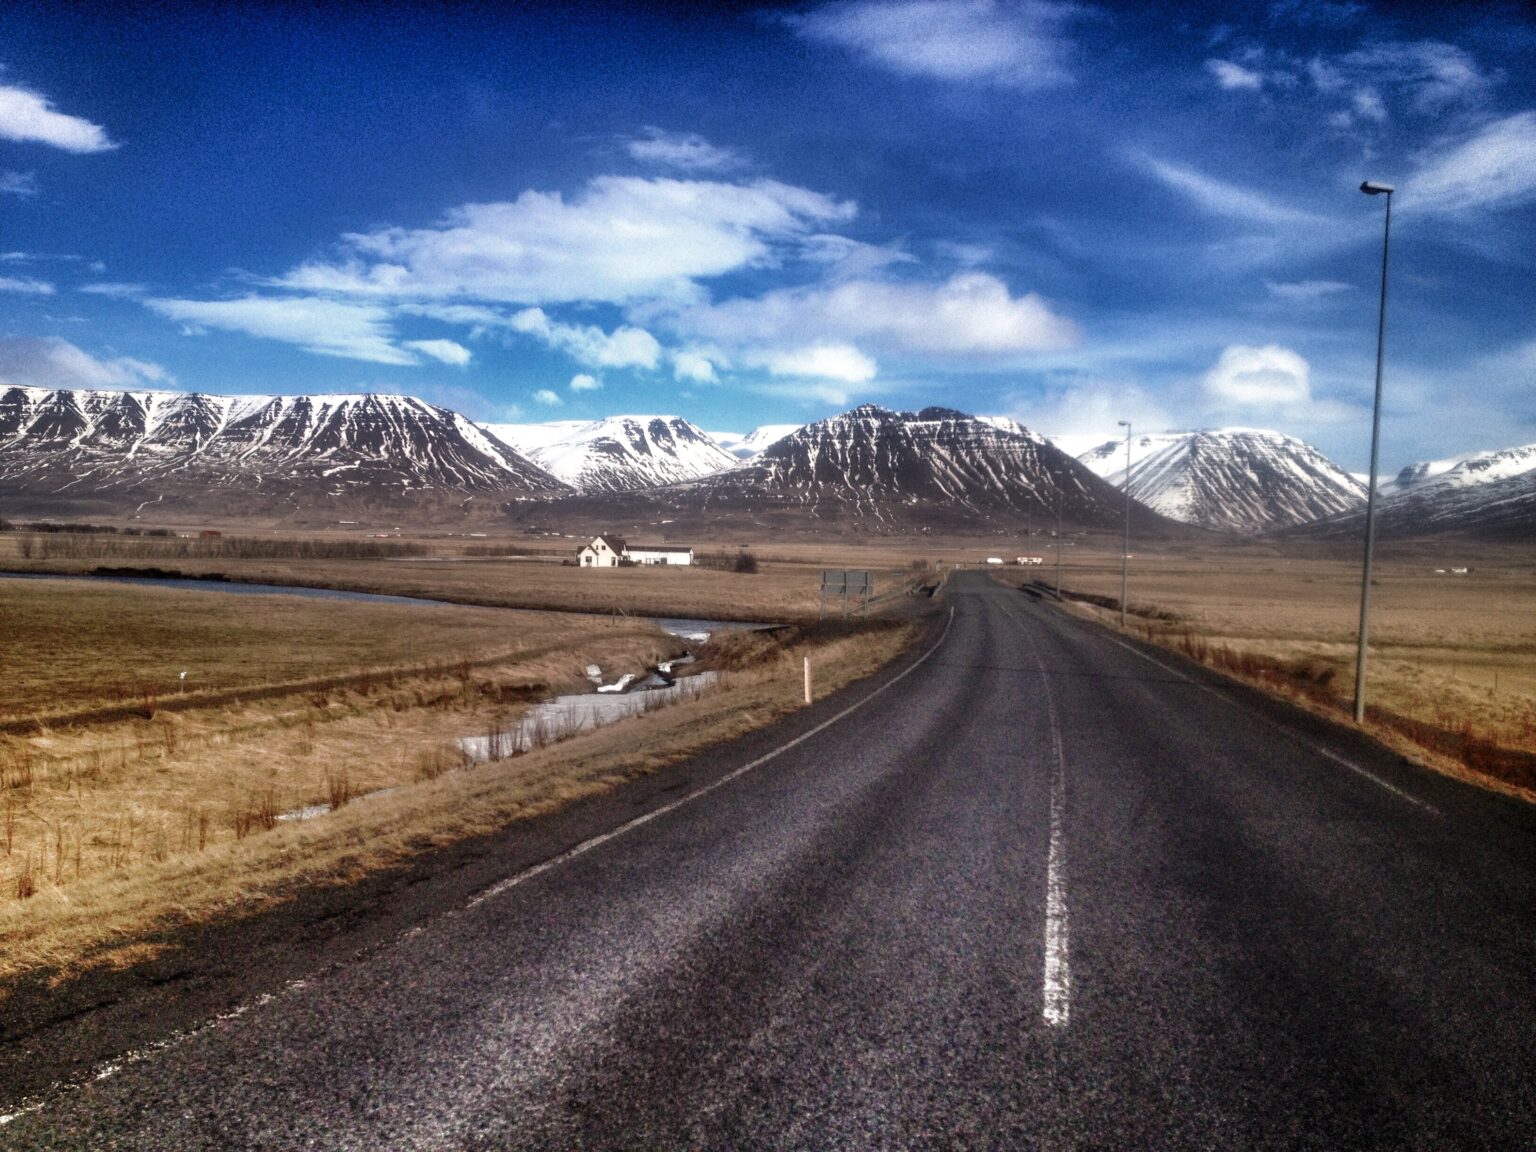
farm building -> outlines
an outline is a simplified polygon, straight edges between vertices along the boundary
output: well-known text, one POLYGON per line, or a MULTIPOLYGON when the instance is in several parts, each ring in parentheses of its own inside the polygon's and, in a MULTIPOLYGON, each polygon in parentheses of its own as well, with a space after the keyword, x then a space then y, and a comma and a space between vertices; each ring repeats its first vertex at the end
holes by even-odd
POLYGON ((653 544, 629 544, 621 537, 605 534, 598 536, 577 551, 578 564, 582 567, 614 567, 622 565, 653 565, 689 566, 695 561, 692 548, 653 544))
POLYGON ((622 538, 609 535, 600 535, 577 551, 578 564, 583 567, 615 567, 619 565, 625 551, 626 543, 622 538))
POLYGON ((692 548, 645 544, 627 545, 623 558, 637 565, 692 565, 694 557, 692 548))

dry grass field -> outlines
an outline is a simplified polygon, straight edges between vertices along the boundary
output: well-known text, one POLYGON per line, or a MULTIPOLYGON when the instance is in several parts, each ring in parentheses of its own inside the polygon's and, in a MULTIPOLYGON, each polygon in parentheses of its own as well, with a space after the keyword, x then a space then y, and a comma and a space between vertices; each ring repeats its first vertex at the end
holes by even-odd
MULTIPOLYGON (((1379 552, 1373 580, 1371 646, 1367 675, 1368 721, 1379 733, 1396 742, 1411 741, 1443 767, 1455 765, 1536 795, 1536 557, 1529 549, 1467 548, 1388 545, 1379 552)), ((1134 630, 1146 637, 1327 711, 1347 716, 1352 705, 1360 588, 1360 558, 1252 543, 1159 552, 1133 550, 1128 598, 1134 630)), ((1119 602, 1120 554, 1101 545, 1071 557, 1064 566, 1064 589, 1119 602)), ((1012 570, 1005 579, 1055 581, 1050 563, 1038 570, 1012 570)), ((1118 612, 1088 607, 1108 622, 1117 623, 1118 612)))
MULTIPOLYGON (((0 985, 24 973, 133 962, 156 948, 152 936, 179 923, 247 911, 281 897, 298 883, 337 883, 429 846, 555 807, 767 722, 798 705, 801 655, 813 657, 819 691, 828 691, 889 661, 911 636, 904 626, 878 623, 865 631, 809 625, 768 633, 724 635, 702 650, 703 666, 721 670, 720 685, 693 700, 495 763, 469 766, 457 740, 507 726, 536 700, 579 685, 585 664, 634 673, 682 648, 646 619, 435 605, 405 607, 68 581, 0 581, 0 620, 7 642, 0 682, 0 867, 0 985), (312 805, 332 810, 311 820, 284 818, 312 805)), ((748 587, 736 603, 756 612, 748 587)))

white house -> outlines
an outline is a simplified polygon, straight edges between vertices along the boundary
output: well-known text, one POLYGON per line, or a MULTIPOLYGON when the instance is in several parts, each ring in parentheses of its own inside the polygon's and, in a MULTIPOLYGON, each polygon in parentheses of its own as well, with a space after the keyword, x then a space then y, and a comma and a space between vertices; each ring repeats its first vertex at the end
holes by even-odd
POLYGON ((619 565, 625 553, 626 543, 622 538, 610 535, 599 535, 590 543, 579 549, 577 553, 578 564, 583 567, 615 567, 619 565))
POLYGON ((692 548, 647 544, 629 545, 623 538, 608 534, 598 536, 577 551, 578 564, 582 567, 615 567, 624 564, 652 566, 656 565, 689 566, 695 561, 692 548))
POLYGON ((660 565, 687 566, 693 564, 694 554, 692 548, 645 544, 635 544, 626 546, 624 558, 630 562, 640 565, 660 565))

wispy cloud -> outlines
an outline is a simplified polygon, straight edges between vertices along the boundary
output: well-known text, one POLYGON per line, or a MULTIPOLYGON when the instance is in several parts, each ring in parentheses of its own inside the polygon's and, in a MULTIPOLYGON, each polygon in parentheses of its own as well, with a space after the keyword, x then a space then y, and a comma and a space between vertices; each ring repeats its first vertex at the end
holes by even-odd
POLYGON ((1354 286, 1344 282, 1329 280, 1307 280, 1294 282, 1280 282, 1266 281, 1266 287, 1271 294, 1282 299, 1294 302, 1314 301, 1352 290, 1354 286))
POLYGON ((34 173, 10 170, 0 171, 0 194, 6 194, 27 197, 35 196, 38 190, 34 173))
POLYGON ((54 295, 56 286, 48 282, 26 278, 0 277, 0 292, 5 292, 28 295, 54 295))
POLYGON ((1536 198, 1536 111, 1525 111, 1491 123, 1442 152, 1426 159, 1404 184, 1402 195, 1405 210, 1411 205, 1415 210, 1452 213, 1519 205, 1536 198))
POLYGON ((413 350, 445 364, 457 367, 466 367, 471 362, 472 354, 468 349, 454 341, 445 339, 404 340, 401 346, 413 350))
POLYGON ((685 171, 722 171, 742 166, 746 161, 742 155, 734 150, 713 145, 702 136, 695 133, 674 133, 649 125, 637 137, 627 141, 626 150, 632 158, 641 162, 670 167, 685 171))
POLYGON ((1193 169, 1144 155, 1133 157, 1141 167, 1209 213, 1246 222, 1273 225, 1317 224, 1320 220, 1316 215, 1287 205, 1262 193, 1205 175, 1193 169))
POLYGON ((64 340, 56 338, 0 338, 0 380, 10 384, 53 389, 83 388, 88 389, 134 388, 149 385, 165 386, 174 384, 173 378, 158 364, 127 357, 100 359, 64 340))
POLYGON ((695 298, 702 292, 697 281, 777 262, 781 245, 814 232, 816 225, 852 219, 856 206, 813 191, 770 180, 739 183, 601 176, 569 201, 559 194, 526 190, 515 201, 466 205, 456 209, 437 228, 392 228, 344 237, 345 258, 337 263, 307 263, 280 279, 282 286, 303 291, 412 298, 462 298, 531 304, 574 302, 625 302, 656 297, 695 298))
POLYGON ((0 138, 19 142, 40 143, 78 154, 98 153, 116 148, 102 127, 82 118, 56 111, 48 98, 30 89, 14 85, 0 85, 0 138))
POLYGON ((151 298, 143 303, 157 313, 197 329, 217 328, 292 344, 316 354, 385 364, 410 365, 420 363, 414 355, 394 345, 389 310, 372 303, 355 303, 316 297, 268 297, 251 295, 238 299, 215 301, 151 298))
POLYGON ((534 337, 549 346, 565 352, 584 365, 607 368, 655 368, 662 354, 660 343, 646 330, 630 326, 622 326, 609 333, 596 326, 567 324, 553 320, 541 308, 529 308, 516 313, 507 322, 511 329, 534 337))
POLYGON ((1226 90, 1260 90, 1263 85, 1263 76, 1258 72, 1227 60, 1213 58, 1206 60, 1205 64, 1208 71, 1212 73, 1220 87, 1226 90))
POLYGON ((847 0, 783 18, 804 39, 847 49, 872 63, 902 74, 959 82, 978 82, 1024 89, 1044 88, 1070 82, 1070 46, 1061 30, 1082 11, 1078 6, 1029 0, 1007 3, 997 0, 847 0))

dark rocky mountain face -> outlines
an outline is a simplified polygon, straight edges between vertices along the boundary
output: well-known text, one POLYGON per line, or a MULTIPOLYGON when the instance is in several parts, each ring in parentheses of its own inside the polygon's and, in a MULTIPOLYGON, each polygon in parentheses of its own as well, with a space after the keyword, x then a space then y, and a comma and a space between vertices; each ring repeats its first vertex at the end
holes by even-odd
POLYGON ((485 496, 512 499, 563 494, 567 487, 457 414, 409 397, 366 395, 275 397, 232 397, 154 392, 57 391, 12 387, 0 392, 0 491, 10 508, 113 511, 153 502, 211 514, 288 514, 297 509, 345 509, 351 506, 403 507, 419 496, 485 496))
MULTIPOLYGON (((1069 456, 1029 434, 998 427, 953 409, 929 408, 912 414, 866 405, 829 419, 805 426, 738 467, 707 478, 633 494, 625 502, 599 502, 594 498, 560 501, 560 509, 571 514, 626 523, 669 518, 692 523, 706 517, 744 527, 835 526, 862 531, 986 531, 1053 528, 1060 499, 1064 523, 1076 527, 1115 527, 1121 525, 1125 506, 1120 493, 1069 456)), ((1134 505, 1132 522, 1139 530, 1181 533, 1190 530, 1134 505)))

